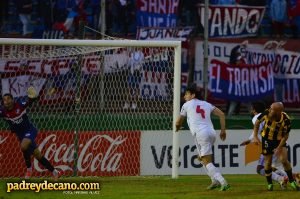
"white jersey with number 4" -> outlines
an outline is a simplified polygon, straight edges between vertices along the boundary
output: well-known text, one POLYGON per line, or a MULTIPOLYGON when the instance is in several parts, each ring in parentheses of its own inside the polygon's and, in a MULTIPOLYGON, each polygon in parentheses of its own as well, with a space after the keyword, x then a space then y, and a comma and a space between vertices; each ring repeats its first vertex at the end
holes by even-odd
POLYGON ((191 132, 193 136, 194 135, 198 132, 206 132, 210 133, 211 132, 215 132, 212 122, 210 117, 211 113, 215 108, 216 107, 209 103, 208 102, 197 99, 193 99, 184 103, 181 109, 180 115, 187 117, 187 122, 191 132))

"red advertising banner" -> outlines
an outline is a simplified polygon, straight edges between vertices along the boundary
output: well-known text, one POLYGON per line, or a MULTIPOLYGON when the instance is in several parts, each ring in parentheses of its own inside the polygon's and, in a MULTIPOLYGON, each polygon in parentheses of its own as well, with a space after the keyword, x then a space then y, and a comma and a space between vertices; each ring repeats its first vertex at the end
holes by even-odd
MULTIPOLYGON (((140 174, 140 139, 141 131, 135 131, 97 132, 94 131, 82 132, 78 133, 78 143, 76 148, 75 143, 75 136, 74 132, 66 131, 43 131, 38 134, 36 140, 42 153, 53 165, 56 169, 63 171, 63 175, 69 176, 73 175, 75 166, 74 161, 75 154, 77 154, 77 176, 132 176, 140 174)), ((25 173, 26 168, 22 153, 19 146, 19 142, 15 135, 7 131, 0 131, 0 177, 23 177, 25 173)), ((36 159, 32 160, 33 176, 47 176, 51 175, 36 159)))

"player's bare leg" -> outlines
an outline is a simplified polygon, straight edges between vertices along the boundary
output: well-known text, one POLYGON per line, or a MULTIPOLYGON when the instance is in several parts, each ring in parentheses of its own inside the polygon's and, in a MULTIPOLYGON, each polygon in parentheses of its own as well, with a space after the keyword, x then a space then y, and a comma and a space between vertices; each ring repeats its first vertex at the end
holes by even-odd
POLYGON ((287 150, 285 146, 284 148, 283 146, 282 151, 279 156, 280 161, 281 161, 285 171, 287 175, 292 188, 295 190, 297 190, 300 188, 297 185, 296 181, 295 180, 292 172, 292 168, 290 162, 288 161, 287 154, 287 150))
POLYGON ((52 165, 47 159, 43 156, 38 148, 36 148, 33 153, 34 157, 46 168, 51 172, 52 172, 54 179, 55 180, 57 180, 58 179, 60 174, 52 165))
POLYGON ((220 187, 221 186, 220 182, 213 178, 214 177, 209 176, 208 169, 207 171, 206 167, 202 161, 202 159, 199 155, 197 158, 199 162, 203 165, 203 167, 207 174, 211 179, 211 183, 207 188, 207 190, 212 190, 220 187))
MULTIPOLYGON (((280 184, 281 188, 282 189, 286 189, 287 183, 287 177, 285 173, 285 171, 283 175, 279 175, 278 173, 280 172, 277 173, 275 168, 272 168, 272 180, 274 180, 278 182, 280 184)), ((265 173, 264 166, 260 165, 257 165, 256 171, 258 175, 265 176, 265 173)))
MULTIPOLYGON (((226 180, 224 178, 221 174, 219 170, 213 165, 212 160, 212 156, 211 154, 209 155, 203 156, 200 158, 202 163, 207 170, 208 175, 213 179, 216 181, 211 184, 218 182, 221 184, 220 192, 221 191, 225 191, 229 189, 230 187, 226 180)), ((209 185, 212 186, 215 188, 216 188, 215 185, 209 185)))
POLYGON ((22 151, 26 166, 27 169, 25 175, 25 179, 29 179, 30 178, 32 174, 31 159, 31 152, 28 150, 31 144, 31 140, 27 138, 24 138, 21 142, 21 151, 22 151))
POLYGON ((273 191, 272 175, 272 154, 266 154, 268 155, 264 155, 265 163, 264 167, 266 179, 267 179, 268 187, 266 188, 270 191, 273 191))
POLYGON ((32 173, 31 158, 30 159, 31 155, 30 153, 26 151, 27 152, 23 152, 23 156, 25 161, 26 167, 27 168, 26 171, 25 175, 25 179, 29 179, 31 177, 32 173))

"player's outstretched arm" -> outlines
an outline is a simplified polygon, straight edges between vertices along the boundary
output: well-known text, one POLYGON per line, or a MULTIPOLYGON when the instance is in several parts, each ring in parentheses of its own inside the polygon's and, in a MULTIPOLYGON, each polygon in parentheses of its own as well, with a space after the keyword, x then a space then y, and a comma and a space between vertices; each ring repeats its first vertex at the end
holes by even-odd
POLYGON ((252 140, 247 140, 243 141, 240 145, 240 146, 244 146, 249 144, 251 141, 252 140))
POLYGON ((244 146, 250 144, 254 137, 254 133, 253 130, 249 138, 241 143, 240 146, 244 146))
POLYGON ((259 128, 261 121, 260 120, 256 120, 255 125, 254 123, 254 127, 253 134, 254 134, 253 138, 253 142, 259 144, 260 144, 260 140, 258 138, 258 134, 259 128))
POLYGON ((225 120, 225 116, 224 112, 220 110, 220 109, 216 107, 216 108, 211 112, 215 115, 219 117, 220 121, 221 131, 220 135, 220 139, 224 141, 226 138, 226 127, 225 120))

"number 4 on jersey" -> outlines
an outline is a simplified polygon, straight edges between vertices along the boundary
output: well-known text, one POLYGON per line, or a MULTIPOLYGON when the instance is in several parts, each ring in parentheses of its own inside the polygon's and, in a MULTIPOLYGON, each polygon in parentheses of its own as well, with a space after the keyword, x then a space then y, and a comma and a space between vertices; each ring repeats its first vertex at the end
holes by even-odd
POLYGON ((204 120, 205 118, 205 110, 203 109, 201 109, 200 105, 197 105, 196 109, 196 113, 200 113, 201 116, 204 120))

